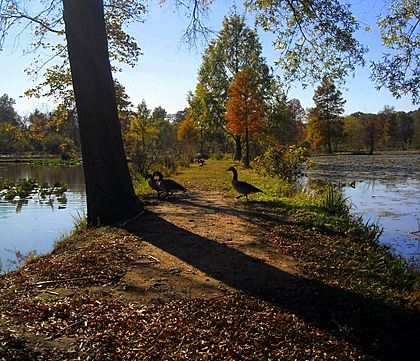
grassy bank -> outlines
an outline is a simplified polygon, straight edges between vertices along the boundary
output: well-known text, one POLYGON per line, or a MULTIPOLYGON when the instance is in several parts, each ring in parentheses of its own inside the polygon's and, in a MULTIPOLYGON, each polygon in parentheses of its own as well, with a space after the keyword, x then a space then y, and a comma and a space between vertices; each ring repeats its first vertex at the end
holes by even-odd
MULTIPOLYGON (((261 176, 254 170, 246 170, 238 166, 239 179, 247 180, 265 192, 251 196, 253 202, 235 201, 236 210, 252 224, 265 229, 263 243, 274 247, 296 267, 297 272, 280 274, 286 280, 280 289, 266 297, 263 292, 222 292, 220 296, 172 299, 157 298, 151 302, 142 301, 143 290, 128 289, 137 302, 128 302, 120 297, 128 277, 133 277, 134 270, 149 268, 162 269, 164 253, 154 254, 141 234, 128 229, 105 228, 86 230, 82 227, 67 240, 62 240, 52 254, 32 260, 21 269, 0 278, 1 315, 0 324, 0 359, 11 360, 49 359, 54 360, 78 359, 91 360, 308 360, 414 360, 420 339, 418 331, 420 316, 420 278, 418 270, 408 267, 402 259, 392 256, 388 249, 377 242, 377 230, 349 217, 340 195, 332 194, 315 195, 303 192, 293 193, 291 186, 277 179, 261 176)), ((208 161, 204 167, 193 165, 170 176, 205 199, 207 193, 217 192, 231 200, 236 194, 230 185, 231 173, 224 171, 234 162, 224 161, 208 161)), ((166 203, 155 198, 144 180, 135 185, 149 211, 166 203)), ((175 247, 174 234, 183 230, 172 226, 174 232, 164 236, 164 227, 149 227, 175 247)), ((278 275, 264 260, 255 259, 255 273, 265 268, 278 275)), ((148 213, 139 222, 140 229, 151 222, 148 213)), ((224 242, 218 249, 235 255, 238 251, 230 251, 224 242)), ((202 247, 211 240, 199 236, 202 247)), ((191 234, 183 233, 188 248, 191 234)), ((214 254, 208 254, 210 262, 218 257, 214 254)), ((191 201, 188 197, 173 204, 191 201)), ((187 272, 196 272, 191 263, 187 272)), ((164 276, 155 286, 158 291, 164 276)), ((186 277, 187 273, 180 273, 179 278, 186 277)), ((230 226, 220 222, 220 228, 230 226)), ((228 275, 220 275, 220 279, 227 279, 228 275)))

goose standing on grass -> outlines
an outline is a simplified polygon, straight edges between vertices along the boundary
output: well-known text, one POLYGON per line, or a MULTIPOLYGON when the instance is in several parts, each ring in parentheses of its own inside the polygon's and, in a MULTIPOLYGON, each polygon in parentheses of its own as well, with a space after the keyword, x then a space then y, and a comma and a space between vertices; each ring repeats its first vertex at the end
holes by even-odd
POLYGON ((152 174, 148 173, 145 177, 146 180, 148 180, 148 184, 150 188, 156 191, 157 191, 159 198, 160 196, 161 189, 159 187, 155 178, 152 174))
POLYGON ((235 197, 237 198, 241 198, 239 197, 245 196, 248 202, 248 195, 252 193, 254 193, 263 192, 263 191, 256 187, 244 181, 239 181, 238 179, 238 175, 237 171, 234 167, 230 167, 227 171, 231 171, 233 174, 232 182, 231 182, 233 187, 237 192, 241 194, 242 195, 235 197))
POLYGON ((185 187, 175 181, 171 179, 164 179, 162 173, 158 171, 157 171, 153 173, 153 177, 158 176, 158 180, 156 182, 158 188, 168 196, 173 193, 176 192, 184 192, 184 194, 187 190, 185 187))

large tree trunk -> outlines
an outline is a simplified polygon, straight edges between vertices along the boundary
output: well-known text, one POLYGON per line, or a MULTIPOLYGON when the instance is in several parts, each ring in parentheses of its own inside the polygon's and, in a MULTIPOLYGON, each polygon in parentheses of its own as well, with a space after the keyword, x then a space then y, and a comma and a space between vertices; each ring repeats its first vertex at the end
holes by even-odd
POLYGON ((240 136, 236 136, 234 137, 235 143, 235 147, 234 160, 237 161, 241 161, 242 159, 242 149, 241 138, 240 136))
POLYGON ((139 203, 134 192, 128 168, 122 141, 120 124, 118 118, 114 86, 111 72, 104 19, 103 0, 63 0, 64 8, 64 18, 69 57, 78 115, 87 198, 87 207, 88 225, 93 226, 114 224, 131 217, 139 212, 139 203))
POLYGON ((248 128, 246 128, 245 133, 245 149, 244 166, 246 168, 250 168, 250 153, 249 136, 249 132, 248 128))

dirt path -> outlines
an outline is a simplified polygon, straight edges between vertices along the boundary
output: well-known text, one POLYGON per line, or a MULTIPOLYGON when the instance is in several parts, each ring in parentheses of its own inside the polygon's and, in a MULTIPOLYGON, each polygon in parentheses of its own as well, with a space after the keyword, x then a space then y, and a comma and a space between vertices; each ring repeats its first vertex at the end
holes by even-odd
POLYGON ((267 241, 267 234, 270 230, 270 224, 260 218, 262 205, 256 202, 243 203, 230 196, 214 191, 201 192, 197 189, 191 189, 187 194, 173 196, 167 199, 150 198, 146 201, 151 212, 130 223, 127 229, 145 240, 138 252, 151 255, 150 259, 140 262, 128 272, 118 287, 119 296, 130 301, 146 302, 156 298, 163 299, 189 298, 193 297, 208 298, 217 297, 230 292, 242 291, 264 297, 274 297, 284 285, 293 281, 297 273, 292 259, 284 256, 267 241))

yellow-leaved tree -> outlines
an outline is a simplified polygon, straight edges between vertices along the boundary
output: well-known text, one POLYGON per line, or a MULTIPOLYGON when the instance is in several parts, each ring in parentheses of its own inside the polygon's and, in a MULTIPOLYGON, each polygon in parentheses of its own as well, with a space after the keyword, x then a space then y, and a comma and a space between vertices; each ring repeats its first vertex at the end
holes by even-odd
POLYGON ((194 153, 199 142, 200 138, 200 134, 194 123, 190 114, 188 114, 185 118, 180 124, 177 131, 177 138, 182 144, 184 150, 189 159, 190 162, 193 162, 194 158, 194 153))

